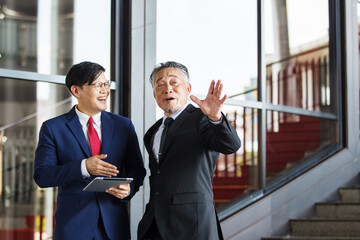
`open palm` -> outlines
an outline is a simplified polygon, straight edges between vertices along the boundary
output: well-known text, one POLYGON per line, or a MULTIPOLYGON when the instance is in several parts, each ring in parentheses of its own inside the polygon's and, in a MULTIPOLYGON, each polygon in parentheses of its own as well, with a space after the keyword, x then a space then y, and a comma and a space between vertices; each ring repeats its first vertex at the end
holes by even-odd
POLYGON ((221 110, 224 103, 227 97, 226 94, 221 98, 222 91, 223 87, 223 85, 219 79, 216 84, 216 86, 214 80, 213 79, 210 85, 208 93, 205 99, 204 100, 200 100, 200 99, 192 95, 190 96, 191 100, 195 102, 200 108, 202 112, 206 115, 213 121, 219 121, 221 118, 221 110))

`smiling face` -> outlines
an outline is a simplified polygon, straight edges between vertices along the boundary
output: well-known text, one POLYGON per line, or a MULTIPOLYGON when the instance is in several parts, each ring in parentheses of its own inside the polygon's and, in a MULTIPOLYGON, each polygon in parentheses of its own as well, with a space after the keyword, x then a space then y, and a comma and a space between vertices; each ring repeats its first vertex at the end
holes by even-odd
POLYGON ((153 92, 154 96, 159 107, 164 111, 166 116, 169 116, 174 113, 180 110, 186 103, 189 95, 191 91, 191 87, 190 83, 186 83, 185 79, 183 75, 180 71, 172 67, 164 68, 157 72, 154 79, 153 92))
POLYGON ((103 85, 99 91, 95 89, 94 85, 98 82, 106 83, 107 81, 103 71, 92 83, 92 85, 85 84, 82 86, 71 85, 71 91, 78 101, 78 110, 87 115, 92 116, 102 111, 106 110, 107 106, 106 102, 108 97, 110 93, 110 89, 106 89, 103 85))

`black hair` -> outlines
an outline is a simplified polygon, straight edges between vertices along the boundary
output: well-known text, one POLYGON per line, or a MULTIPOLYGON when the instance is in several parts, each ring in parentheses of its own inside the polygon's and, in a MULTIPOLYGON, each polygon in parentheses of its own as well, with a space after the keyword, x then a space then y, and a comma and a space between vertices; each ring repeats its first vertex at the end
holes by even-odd
POLYGON ((79 63, 72 66, 67 74, 65 79, 66 85, 70 92, 71 92, 71 86, 73 85, 82 87, 84 84, 91 85, 94 80, 98 78, 101 73, 105 72, 105 69, 100 65, 99 64, 86 61, 79 63))

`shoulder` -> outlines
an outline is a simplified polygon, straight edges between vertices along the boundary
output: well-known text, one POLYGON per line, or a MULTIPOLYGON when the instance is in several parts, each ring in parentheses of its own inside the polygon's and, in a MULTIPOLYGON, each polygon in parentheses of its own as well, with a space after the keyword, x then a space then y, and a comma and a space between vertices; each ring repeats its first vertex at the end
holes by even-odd
POLYGON ((195 121, 201 121, 201 120, 206 118, 208 117, 204 114, 203 113, 200 108, 195 106, 191 104, 189 104, 189 105, 185 110, 190 114, 187 114, 188 118, 193 119, 195 121))
POLYGON ((51 118, 43 122, 43 125, 50 125, 48 126, 54 125, 58 125, 60 123, 65 123, 66 121, 69 117, 69 113, 65 113, 65 114, 60 115, 56 117, 51 118))
POLYGON ((110 123, 115 125, 115 127, 128 128, 133 128, 133 126, 132 122, 129 118, 122 116, 118 114, 113 113, 104 111, 102 114, 101 119, 102 117, 102 122, 106 124, 106 123, 110 123))
POLYGON ((103 117, 117 121, 126 122, 130 122, 132 121, 128 118, 111 112, 103 111, 102 114, 103 117))

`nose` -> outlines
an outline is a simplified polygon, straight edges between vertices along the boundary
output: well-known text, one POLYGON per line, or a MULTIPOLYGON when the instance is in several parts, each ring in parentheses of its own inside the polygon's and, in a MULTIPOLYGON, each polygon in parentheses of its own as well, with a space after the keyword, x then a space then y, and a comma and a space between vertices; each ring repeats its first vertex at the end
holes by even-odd
POLYGON ((108 90, 105 85, 105 83, 103 83, 100 85, 100 89, 99 92, 107 92, 108 90))
POLYGON ((168 93, 172 93, 173 91, 171 84, 168 84, 167 82, 165 92, 168 93))

